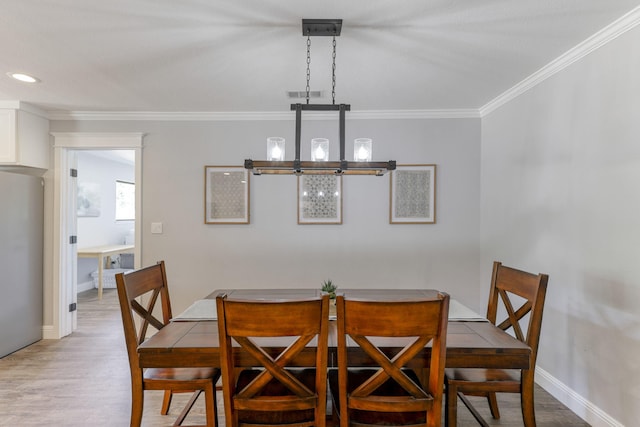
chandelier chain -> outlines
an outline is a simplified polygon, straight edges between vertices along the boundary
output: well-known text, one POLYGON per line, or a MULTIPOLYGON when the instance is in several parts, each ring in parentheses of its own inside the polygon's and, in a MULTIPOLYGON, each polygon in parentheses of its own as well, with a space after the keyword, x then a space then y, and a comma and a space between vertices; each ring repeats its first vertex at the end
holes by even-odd
POLYGON ((333 42, 332 63, 332 102, 335 106, 335 98, 336 76, 336 39, 334 34, 333 38, 333 42))
POLYGON ((310 31, 308 31, 307 34, 307 55, 306 62, 307 66, 306 71, 306 103, 309 104, 310 96, 310 65, 311 59, 310 52, 311 48, 310 31))

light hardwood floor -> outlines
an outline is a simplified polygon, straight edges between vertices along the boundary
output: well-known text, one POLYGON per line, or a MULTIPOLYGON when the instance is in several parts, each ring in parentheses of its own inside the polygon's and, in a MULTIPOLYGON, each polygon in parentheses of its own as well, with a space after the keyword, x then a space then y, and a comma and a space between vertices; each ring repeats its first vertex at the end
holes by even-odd
MULTIPOLYGON (((97 290, 92 290, 81 293, 78 298, 78 329, 71 335, 60 340, 44 340, 0 359, 0 426, 129 426, 130 384, 128 363, 122 332, 122 327, 115 289, 106 289, 103 300, 97 300, 97 290)), ((588 425, 538 386, 536 390, 536 412, 538 427, 584 427, 588 425)), ((162 396, 161 392, 146 392, 145 397, 145 408, 142 426, 171 426, 188 395, 176 395, 170 416, 161 416, 159 412, 162 396)), ((499 402, 502 416, 500 420, 492 420, 484 402, 477 406, 492 426, 514 427, 522 426, 518 397, 514 395, 499 395, 499 402)), ((204 407, 201 397, 185 422, 189 424, 204 423, 204 407)), ((458 426, 462 427, 478 425, 461 403, 458 426)), ((218 396, 220 426, 225 425, 220 392, 218 396)))

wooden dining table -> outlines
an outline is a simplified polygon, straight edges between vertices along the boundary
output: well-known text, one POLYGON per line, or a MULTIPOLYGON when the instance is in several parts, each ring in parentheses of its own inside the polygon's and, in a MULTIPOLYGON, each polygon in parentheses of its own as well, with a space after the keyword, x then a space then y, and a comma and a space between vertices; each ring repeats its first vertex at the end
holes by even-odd
POLYGON ((105 259, 107 260, 107 265, 110 266, 110 256, 123 253, 132 253, 136 250, 134 245, 126 244, 128 245, 104 245, 82 248, 78 248, 77 255, 80 258, 96 258, 98 261, 98 268, 97 272, 98 282, 98 299, 102 299, 103 291, 105 259))
MULTIPOLYGON (((513 369, 530 369, 531 348, 487 321, 449 318, 446 342, 447 347, 446 360, 446 367, 470 367, 513 369)), ((144 342, 138 347, 140 366, 144 368, 153 367, 220 367, 220 356, 218 327, 214 311, 208 318, 195 318, 188 321, 173 321, 144 342)), ((214 300, 217 295, 226 294, 229 298, 248 299, 300 299, 319 295, 321 291, 310 289, 238 289, 234 290, 216 290, 205 298, 214 300)), ((432 297, 438 292, 434 290, 408 289, 395 290, 381 289, 348 289, 339 291, 347 297, 383 300, 387 299, 398 300, 432 297)), ((334 321, 330 322, 329 337, 329 356, 328 363, 331 368, 336 366, 337 329, 334 321)), ((421 358, 411 367, 420 368, 427 367, 430 359, 430 348, 427 344, 421 358)), ((395 338, 379 344, 390 352, 403 346, 402 339, 395 338)), ((366 366, 369 362, 363 355, 359 355, 354 344, 354 352, 350 357, 350 363, 366 366)), ((252 366, 255 362, 239 351, 236 355, 239 365, 252 366)), ((272 344, 273 355, 277 355, 289 343, 280 341, 272 344)), ((300 366, 311 366, 312 358, 306 360, 304 351, 296 363, 300 366)))

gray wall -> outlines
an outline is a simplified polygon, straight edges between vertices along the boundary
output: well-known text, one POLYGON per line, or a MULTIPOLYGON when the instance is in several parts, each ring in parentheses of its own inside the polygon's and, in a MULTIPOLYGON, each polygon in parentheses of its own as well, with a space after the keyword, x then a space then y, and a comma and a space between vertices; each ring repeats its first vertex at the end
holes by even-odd
POLYGON ((640 29, 636 27, 588 56, 482 119, 482 196, 481 200, 482 268, 485 275, 493 258, 531 271, 549 273, 550 278, 538 365, 573 391, 598 407, 624 425, 637 425, 640 418, 640 368, 638 356, 640 349, 639 329, 640 273, 638 258, 640 203, 639 193, 640 169, 640 57, 637 53, 640 42, 640 29))
MULTIPOLYGON (((389 177, 347 176, 343 178, 343 225, 297 225, 297 178, 293 176, 251 176, 251 225, 204 225, 204 165, 242 165, 245 158, 263 159, 266 153, 266 137, 280 135, 288 140, 287 158, 293 158, 294 121, 193 121, 51 122, 52 132, 146 132, 142 160, 142 266, 164 258, 167 264, 174 309, 178 313, 193 301, 219 288, 260 287, 318 287, 329 277, 340 287, 377 287, 436 288, 446 291, 478 309, 480 291, 479 278, 480 119, 427 119, 423 120, 347 120, 348 148, 355 137, 366 136, 374 139, 374 160, 394 159, 401 163, 437 163, 436 225, 389 225, 389 177), (150 234, 151 222, 163 222, 164 234, 150 234)), ((308 119, 303 126, 303 141, 309 141, 312 135, 327 136, 333 141, 331 158, 337 158, 337 123, 308 119)), ((306 142, 303 146, 303 158, 308 148, 306 142)))

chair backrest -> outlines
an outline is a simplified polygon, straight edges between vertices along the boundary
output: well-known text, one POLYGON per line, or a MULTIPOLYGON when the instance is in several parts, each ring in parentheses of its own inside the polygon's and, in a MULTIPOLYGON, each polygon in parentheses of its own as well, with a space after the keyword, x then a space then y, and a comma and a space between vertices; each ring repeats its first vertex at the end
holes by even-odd
POLYGON ((137 348, 146 339, 150 326, 158 331, 170 322, 172 315, 170 301, 167 285, 164 261, 160 261, 155 265, 129 272, 115 274, 116 282, 122 317, 126 344, 132 376, 142 376, 142 371, 139 366, 137 348), (161 319, 158 319, 154 313, 154 309, 159 301, 161 308, 161 319), (144 296, 145 301, 141 304, 136 298, 144 296))
POLYGON ((339 295, 336 302, 338 330, 338 380, 340 384, 340 402, 341 418, 348 417, 349 409, 384 412, 418 412, 427 411, 427 418, 439 422, 441 416, 449 304, 449 294, 439 293, 436 298, 415 300, 381 301, 354 299, 339 295), (351 338, 372 361, 377 368, 374 375, 347 394, 348 384, 349 352, 347 337, 351 338), (420 360, 428 343, 431 342, 431 356, 428 364, 429 376, 425 384, 418 384, 401 368, 406 367, 425 367, 420 360), (404 396, 385 396, 379 389, 388 379, 392 379, 407 392, 404 396), (394 355, 385 353, 392 347, 404 347, 394 355))
POLYGON ((511 329, 516 338, 530 346, 532 353, 532 366, 536 361, 548 278, 546 274, 534 274, 508 267, 496 261, 493 265, 491 287, 488 304, 487 319, 503 330, 507 331, 511 329), (497 318, 500 305, 506 313, 506 318, 498 323, 497 318), (523 326, 527 327, 523 332, 523 326))
POLYGON ((226 416, 236 420, 232 425, 237 425, 238 411, 311 411, 314 415, 311 425, 324 425, 326 415, 326 386, 327 376, 329 295, 303 300, 245 300, 231 299, 221 294, 217 299, 217 306, 224 402, 226 416), (301 382, 288 368, 292 366, 315 367, 314 390, 301 382), (248 366, 263 368, 259 375, 246 386, 237 387, 238 368, 248 366), (275 396, 272 391, 267 395, 264 391, 266 386, 274 381, 280 383, 281 395, 275 396), (238 359, 238 350, 243 356, 238 359))

